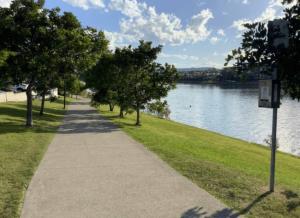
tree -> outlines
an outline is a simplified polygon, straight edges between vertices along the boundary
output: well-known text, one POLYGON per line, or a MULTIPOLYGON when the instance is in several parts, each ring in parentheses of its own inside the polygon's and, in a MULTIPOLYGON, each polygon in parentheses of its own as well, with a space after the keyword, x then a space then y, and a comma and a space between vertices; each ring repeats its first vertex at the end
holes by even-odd
POLYGON ((127 47, 121 48, 123 49, 117 48, 115 51, 115 65, 117 66, 115 75, 116 83, 116 89, 115 89, 117 94, 116 96, 119 107, 120 105, 120 110, 119 117, 122 118, 124 117, 124 111, 125 111, 129 110, 132 106, 132 101, 133 99, 131 90, 133 87, 131 83, 133 69, 132 54, 132 48, 133 47, 129 46, 127 47))
POLYGON ((157 55, 161 50, 161 46, 153 47, 151 42, 147 42, 141 41, 139 46, 137 48, 133 48, 130 46, 122 48, 117 48, 114 53, 108 53, 101 58, 93 69, 90 70, 86 77, 87 86, 95 89, 96 93, 93 97, 94 102, 110 104, 110 110, 113 110, 115 104, 120 105, 120 117, 124 117, 124 111, 133 108, 137 113, 136 125, 140 125, 140 109, 144 109, 146 104, 155 99, 158 100, 161 98, 166 96, 169 90, 175 87, 175 83, 178 77, 175 67, 167 64, 163 65, 154 62, 156 61, 157 55))
POLYGON ((151 42, 140 41, 140 45, 136 48, 132 50, 132 66, 131 77, 129 87, 131 87, 130 94, 132 98, 132 105, 136 111, 136 125, 141 125, 140 118, 140 110, 144 108, 147 103, 154 99, 159 99, 166 96, 169 90, 175 87, 176 81, 178 78, 177 71, 175 67, 167 64, 164 66, 154 62, 157 58, 158 53, 161 52, 162 46, 153 47, 151 42))
POLYGON ((37 79, 41 74, 43 68, 41 63, 43 62, 42 55, 47 49, 47 32, 48 24, 47 11, 42 9, 43 5, 43 1, 23 0, 16 0, 11 3, 10 8, 0 8, 0 50, 6 49, 13 52, 15 54, 10 56, 6 61, 7 65, 5 68, 4 73, 15 83, 20 83, 24 82, 28 84, 26 91, 27 101, 27 105, 26 126, 32 126, 32 90, 34 89, 37 79))
MULTIPOLYGON (((84 29, 81 28, 80 24, 74 15, 70 13, 65 13, 61 18, 62 29, 61 34, 61 40, 59 53, 60 55, 60 59, 58 64, 60 67, 60 74, 64 81, 69 76, 73 74, 79 76, 89 69, 93 67, 102 54, 106 53, 108 49, 108 41, 106 40, 103 32, 98 32, 94 29, 89 27, 84 29)), ((64 87, 64 107, 65 109, 66 89, 64 87)))
POLYGON ((163 101, 157 100, 156 101, 148 103, 147 106, 148 111, 152 114, 154 114, 159 117, 169 119, 170 111, 169 107, 166 100, 163 101))
POLYGON ((95 95, 93 95, 93 101, 101 104, 109 104, 111 112, 113 110, 114 106, 117 102, 116 95, 116 88, 118 80, 117 79, 117 68, 115 64, 115 58, 114 54, 108 52, 102 56, 98 61, 96 65, 86 73, 85 78, 87 87, 93 87, 96 91, 95 95))
MULTIPOLYGON (((243 39, 241 45, 238 49, 233 50, 231 54, 227 57, 225 65, 226 65, 233 60, 235 61, 234 65, 238 67, 242 71, 258 68, 264 68, 263 73, 267 74, 271 71, 270 67, 276 66, 278 70, 278 76, 282 83, 282 87, 285 93, 295 99, 300 100, 300 33, 299 35, 300 27, 300 2, 298 1, 290 8, 285 9, 285 15, 283 20, 288 22, 289 36, 288 38, 289 44, 288 48, 281 47, 277 48, 273 46, 274 39, 272 35, 272 31, 268 31, 267 24, 258 22, 255 23, 245 24, 247 30, 243 35, 243 39)), ((284 4, 290 3, 293 1, 285 0, 284 4)))
POLYGON ((73 96, 73 94, 76 95, 76 99, 77 97, 83 90, 85 86, 85 84, 81 81, 80 80, 78 77, 74 76, 73 76, 68 80, 67 81, 67 89, 73 96))
MULTIPOLYGON (((5 65, 1 67, 0 79, 10 80, 14 83, 27 83, 28 85, 26 92, 27 98, 27 111, 26 126, 32 126, 32 90, 38 90, 44 96, 47 91, 52 87, 54 81, 61 77, 66 78, 70 75, 74 74, 78 75, 83 71, 91 67, 107 47, 108 43, 104 36, 103 32, 99 32, 91 28, 82 28, 76 17, 71 13, 66 12, 61 14, 59 8, 49 10, 43 8, 44 2, 43 0, 36 1, 32 0, 14 0, 9 8, 0 8, 0 51, 6 50, 11 51, 13 55, 7 56, 5 65)), ((44 100, 42 100, 41 109, 41 113, 43 112, 44 100)), ((64 108, 65 106, 65 96, 64 98, 64 108)))

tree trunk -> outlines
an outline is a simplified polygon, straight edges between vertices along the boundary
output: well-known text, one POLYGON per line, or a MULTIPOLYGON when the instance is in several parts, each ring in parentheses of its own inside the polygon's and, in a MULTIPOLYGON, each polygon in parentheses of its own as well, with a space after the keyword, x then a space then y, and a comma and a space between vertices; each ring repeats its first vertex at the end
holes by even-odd
POLYGON ((122 106, 120 106, 120 112, 119 116, 120 118, 124 118, 124 112, 123 114, 124 110, 122 106))
POLYGON ((64 104, 63 109, 66 109, 66 83, 64 79, 64 104))
POLYGON ((26 125, 27 127, 31 127, 33 126, 32 115, 32 88, 30 84, 27 88, 26 92, 27 100, 27 108, 26 121, 26 125))
POLYGON ((110 112, 113 112, 114 108, 114 104, 110 103, 109 102, 110 112))
POLYGON ((42 94, 42 98, 40 112, 41 117, 44 113, 44 109, 45 101, 46 90, 43 90, 42 94))
POLYGON ((141 106, 137 105, 136 112, 137 113, 136 120, 136 126, 140 126, 141 125, 140 120, 140 107, 141 106))

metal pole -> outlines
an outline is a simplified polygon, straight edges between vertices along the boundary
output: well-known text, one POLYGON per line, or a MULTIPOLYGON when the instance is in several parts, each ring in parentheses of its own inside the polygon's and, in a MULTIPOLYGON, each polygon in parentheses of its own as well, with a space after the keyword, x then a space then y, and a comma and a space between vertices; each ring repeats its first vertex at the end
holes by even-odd
POLYGON ((273 108, 273 114, 272 131, 272 139, 271 156, 270 174, 270 192, 274 192, 275 180, 275 168, 276 150, 276 141, 277 123, 277 107, 273 108))

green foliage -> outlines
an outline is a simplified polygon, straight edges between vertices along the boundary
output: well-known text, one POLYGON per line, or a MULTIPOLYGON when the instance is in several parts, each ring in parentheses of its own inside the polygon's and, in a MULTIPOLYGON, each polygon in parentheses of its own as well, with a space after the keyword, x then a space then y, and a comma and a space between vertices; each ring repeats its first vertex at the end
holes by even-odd
POLYGON ((169 90, 175 87, 175 84, 178 77, 175 67, 167 64, 163 65, 156 63, 157 56, 162 48, 161 46, 153 47, 151 42, 140 41, 138 48, 133 48, 130 46, 122 48, 123 49, 117 48, 113 54, 108 53, 101 58, 97 64, 87 75, 87 85, 93 88, 97 91, 92 100, 102 103, 107 103, 113 106, 117 103, 120 107, 120 116, 123 116, 123 112, 131 108, 135 109, 137 112, 137 120, 136 124, 140 125, 139 113, 140 109, 144 109, 147 103, 155 99, 159 99, 166 96, 169 90))
MULTIPOLYGON (((286 94, 287 94, 293 98, 300 100, 300 33, 299 35, 300 27, 300 3, 298 0, 295 5, 290 8, 285 9, 285 17, 282 19, 288 22, 289 36, 289 44, 288 48, 281 47, 277 48, 273 46, 274 39, 270 30, 269 32, 265 23, 258 23, 244 24, 247 30, 243 35, 243 40, 241 46, 237 49, 233 50, 231 54, 226 59, 226 65, 233 60, 235 61, 234 65, 238 67, 242 71, 252 69, 259 70, 264 74, 270 74, 272 67, 278 67, 279 78, 282 82, 282 86, 286 94)), ((287 0, 283 3, 288 3, 292 1, 287 0)))
POLYGON ((101 57, 97 63, 92 69, 88 71, 85 77, 86 82, 88 87, 92 87, 96 89, 97 91, 93 97, 92 98, 94 102, 105 103, 109 104, 114 105, 117 100, 117 96, 116 91, 118 87, 119 83, 118 82, 118 76, 119 76, 116 65, 115 64, 115 59, 114 55, 110 53, 106 53, 101 57))
POLYGON ((6 60, 7 60, 10 54, 9 51, 5 50, 0 50, 0 67, 6 64, 6 60))
POLYGON ((146 107, 147 109, 150 113, 155 115, 161 118, 164 118, 169 119, 169 116, 171 112, 169 108, 166 100, 162 101, 158 100, 155 101, 150 103, 148 103, 146 107))
POLYGON ((74 76, 70 76, 67 80, 66 78, 66 84, 67 92, 68 90, 71 94, 78 95, 79 95, 84 88, 85 88, 85 84, 81 81, 80 80, 78 77, 74 76))
MULTIPOLYGON (((43 8, 44 4, 44 0, 35 1, 31 0, 14 0, 9 8, 0 8, 0 51, 7 50, 14 54, 9 56, 0 54, 0 65, 5 65, 0 68, 0 80, 11 81, 13 84, 24 83, 28 84, 27 92, 27 125, 32 126, 32 110, 31 106, 32 102, 32 96, 31 91, 36 90, 39 94, 43 96, 52 88, 57 87, 60 80, 63 81, 75 75, 79 77, 81 73, 93 66, 102 54, 107 51, 108 42, 105 38, 104 33, 91 28, 82 28, 80 23, 72 13, 67 12, 61 13, 59 8, 49 9, 43 8), (1 64, 5 60, 5 64, 1 64)), ((75 90, 79 87, 71 87, 75 90)))

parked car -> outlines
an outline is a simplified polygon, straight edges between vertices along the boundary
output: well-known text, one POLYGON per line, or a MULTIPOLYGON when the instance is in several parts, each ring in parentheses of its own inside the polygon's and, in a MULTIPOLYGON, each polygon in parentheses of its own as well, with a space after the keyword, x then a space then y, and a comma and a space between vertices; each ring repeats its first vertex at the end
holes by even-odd
POLYGON ((21 92, 26 91, 26 90, 28 86, 28 84, 17 84, 19 85, 15 85, 14 88, 14 92, 21 92))

